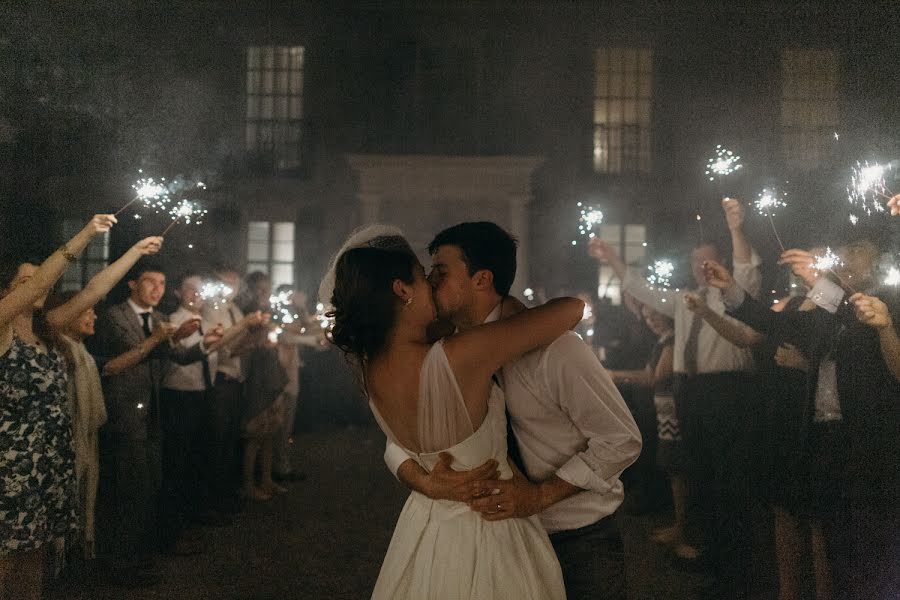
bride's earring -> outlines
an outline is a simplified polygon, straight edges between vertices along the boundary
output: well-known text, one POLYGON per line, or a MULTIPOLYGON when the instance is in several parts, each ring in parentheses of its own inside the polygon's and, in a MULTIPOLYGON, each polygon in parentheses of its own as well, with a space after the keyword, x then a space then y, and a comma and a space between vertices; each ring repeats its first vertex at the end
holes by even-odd
POLYGON ((409 307, 412 303, 413 301, 413 297, 409 297, 406 301, 405 303, 405 307, 409 307))

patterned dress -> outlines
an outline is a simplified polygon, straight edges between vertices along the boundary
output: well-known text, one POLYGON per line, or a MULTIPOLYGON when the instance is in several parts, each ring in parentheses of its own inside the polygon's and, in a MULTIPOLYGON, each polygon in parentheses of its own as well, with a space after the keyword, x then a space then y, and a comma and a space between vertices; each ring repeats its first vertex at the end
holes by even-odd
POLYGON ((67 379, 61 355, 54 351, 44 352, 14 337, 11 347, 0 359, 0 556, 36 549, 49 541, 63 537, 77 527, 76 506, 77 496, 71 423, 67 407, 66 388, 67 379))

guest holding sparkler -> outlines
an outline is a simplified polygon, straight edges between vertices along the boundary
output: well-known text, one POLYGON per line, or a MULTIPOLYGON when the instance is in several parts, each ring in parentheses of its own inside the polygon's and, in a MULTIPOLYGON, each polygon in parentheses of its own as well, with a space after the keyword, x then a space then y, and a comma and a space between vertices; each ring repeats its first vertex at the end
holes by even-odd
MULTIPOLYGON (((274 437, 284 423, 285 405, 284 391, 290 380, 281 362, 277 349, 277 336, 274 323, 269 328, 267 319, 263 327, 255 328, 248 336, 249 351, 246 355, 243 366, 247 384, 245 393, 246 403, 242 424, 245 443, 243 462, 243 485, 241 493, 244 497, 253 500, 268 500, 276 494, 285 493, 286 489, 274 483, 272 478, 274 437), (260 470, 259 484, 256 477, 257 462, 260 470)), ((271 281, 265 273, 257 271, 246 276, 246 287, 249 300, 242 308, 246 311, 266 308, 268 316, 271 294, 271 281)))
POLYGON ((95 215, 85 227, 38 266, 30 262, 6 258, 0 266, 0 388, 0 478, 2 485, 0 496, 0 526, 5 533, 0 541, 0 597, 4 600, 37 600, 41 597, 45 552, 47 546, 75 531, 77 527, 75 461, 70 416, 66 406, 67 366, 72 364, 68 347, 57 331, 50 325, 44 312, 44 300, 62 274, 94 237, 108 231, 117 220, 111 215, 95 215))
POLYGON ((148 237, 137 243, 118 259, 92 278, 83 290, 50 296, 46 302, 47 319, 63 336, 73 357, 67 389, 75 454, 75 473, 78 486, 78 502, 82 527, 82 538, 79 543, 86 559, 95 559, 95 512, 99 474, 98 431, 107 419, 98 366, 107 362, 90 354, 84 344, 86 338, 93 335, 96 316, 94 305, 102 299, 141 257, 154 254, 161 248, 162 238, 148 237))
MULTIPOLYGON (((819 443, 820 454, 837 458, 822 471, 832 478, 838 477, 838 488, 829 494, 838 503, 830 512, 830 522, 823 522, 823 532, 834 578, 834 597, 867 598, 890 598, 900 593, 900 545, 895 534, 900 528, 900 511, 895 500, 900 494, 900 447, 897 443, 897 432, 900 428, 900 385, 885 360, 879 332, 882 328, 893 327, 900 309, 896 296, 890 296, 885 310, 867 301, 865 296, 853 296, 859 307, 845 300, 845 291, 811 267, 815 261, 811 254, 798 250, 788 250, 781 259, 811 286, 809 298, 819 306, 808 312, 774 313, 747 296, 723 266, 711 264, 707 270, 710 284, 723 290, 730 313, 765 334, 780 325, 793 331, 811 365, 807 373, 807 391, 814 422, 809 443, 819 443), (837 424, 840 438, 826 437, 837 424), (847 463, 843 474, 840 462, 847 463)), ((876 283, 873 276, 877 245, 858 230, 841 252, 846 261, 840 277, 862 290, 874 290, 876 283)))
POLYGON ((114 584, 134 586, 151 585, 157 580, 148 557, 157 549, 156 505, 160 481, 160 389, 170 361, 187 364, 201 360, 205 354, 202 343, 186 348, 177 343, 197 331, 197 321, 187 322, 176 328, 165 316, 155 310, 165 291, 165 274, 160 267, 147 263, 138 263, 127 283, 131 293, 126 301, 109 308, 101 319, 97 337, 104 356, 119 356, 120 360, 107 363, 103 370, 108 419, 100 438, 101 468, 100 496, 102 521, 100 543, 107 542, 106 551, 111 553, 112 564, 107 573, 114 584), (168 338, 169 342, 160 342, 160 338, 168 338))
POLYGON ((205 341, 206 356, 199 361, 184 365, 172 364, 164 379, 161 397, 161 420, 163 435, 163 476, 160 509, 160 524, 163 549, 167 552, 178 555, 195 554, 201 549, 198 541, 180 537, 189 521, 211 524, 225 524, 229 519, 206 512, 209 491, 206 480, 211 469, 205 460, 209 455, 206 438, 210 410, 209 398, 213 385, 212 374, 216 372, 218 349, 228 345, 261 320, 259 313, 253 313, 225 331, 223 325, 202 321, 202 311, 205 301, 201 292, 204 284, 199 274, 188 272, 181 276, 175 292, 180 307, 169 317, 171 324, 178 326, 191 321, 200 321, 200 329, 178 343, 186 349, 205 341))
MULTIPOLYGON (((810 547, 817 599, 824 600, 831 597, 831 569, 827 556, 822 523, 827 520, 834 505, 835 490, 842 489, 840 456, 828 451, 820 442, 839 438, 839 430, 832 426, 830 431, 816 431, 806 402, 806 379, 810 361, 799 348, 802 342, 783 327, 775 327, 766 335, 715 312, 696 294, 685 294, 687 307, 701 317, 721 335, 739 348, 754 348, 757 368, 754 386, 766 403, 754 445, 761 449, 755 462, 761 466, 763 498, 772 508, 774 515, 775 548, 779 577, 779 600, 790 600, 801 597, 804 549, 810 547), (808 531, 808 540, 803 539, 803 531, 808 531)), ((817 306, 802 295, 776 301, 770 309, 775 312, 811 311, 817 306)))
MULTIPOLYGON (((322 349, 325 341, 324 331, 318 322, 310 316, 306 307, 307 297, 303 291, 294 291, 289 285, 281 285, 277 291, 277 297, 289 297, 289 303, 278 321, 281 332, 277 336, 279 361, 287 376, 288 381, 283 392, 285 411, 284 424, 276 434, 273 446, 273 478, 277 481, 302 481, 306 476, 294 470, 291 461, 290 452, 300 389, 300 374, 304 365, 300 353, 300 346, 322 349)), ((278 312, 273 308, 273 315, 277 318, 278 312)))
MULTIPOLYGON (((211 498, 215 512, 237 512, 240 508, 237 492, 240 486, 240 420, 244 408, 243 385, 244 378, 240 354, 246 350, 245 340, 247 336, 243 335, 234 340, 229 346, 218 350, 216 370, 210 372, 213 377, 213 389, 210 404, 211 410, 209 428, 211 498)), ((235 295, 241 290, 241 276, 239 270, 232 265, 220 264, 213 268, 213 276, 226 287, 219 301, 205 303, 202 312, 204 321, 216 325, 221 324, 227 329, 241 322, 244 315, 234 302, 235 295)))
MULTIPOLYGON (((751 351, 736 347, 689 310, 678 294, 671 290, 651 288, 640 274, 628 271, 618 255, 606 244, 595 238, 590 245, 591 256, 608 263, 623 281, 623 288, 642 302, 675 320, 674 359, 675 397, 686 456, 688 479, 697 508, 698 525, 705 542, 704 554, 715 576, 714 591, 730 598, 743 598, 746 594, 751 536, 746 524, 745 506, 748 496, 744 474, 749 450, 743 423, 746 408, 750 402, 752 359, 751 351)), ((752 295, 758 295, 761 287, 760 261, 743 234, 744 209, 738 201, 727 198, 722 204, 731 235, 736 276, 752 295)), ((702 266, 708 261, 720 259, 721 253, 714 243, 703 241, 691 252, 692 268, 698 294, 705 297, 712 310, 722 314, 725 308, 718 289, 708 287, 702 266)))

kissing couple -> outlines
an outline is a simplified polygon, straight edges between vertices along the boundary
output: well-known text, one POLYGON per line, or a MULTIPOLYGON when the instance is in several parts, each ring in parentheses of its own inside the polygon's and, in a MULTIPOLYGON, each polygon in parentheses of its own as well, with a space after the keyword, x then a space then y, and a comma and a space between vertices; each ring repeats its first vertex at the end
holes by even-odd
POLYGON ((584 303, 576 298, 558 298, 530 310, 508 295, 516 273, 516 240, 494 223, 470 221, 439 232, 428 248, 432 263, 428 275, 399 229, 375 224, 353 233, 337 254, 320 288, 320 300, 332 307, 332 340, 354 363, 372 411, 388 440, 384 457, 389 467, 412 491, 400 515, 371 598, 379 600, 530 599, 626 599, 623 547, 615 516, 624 496, 619 474, 637 458, 641 448, 640 433, 620 394, 593 352, 572 330, 583 317, 584 303), (449 334, 434 341, 437 318, 450 323, 449 334))

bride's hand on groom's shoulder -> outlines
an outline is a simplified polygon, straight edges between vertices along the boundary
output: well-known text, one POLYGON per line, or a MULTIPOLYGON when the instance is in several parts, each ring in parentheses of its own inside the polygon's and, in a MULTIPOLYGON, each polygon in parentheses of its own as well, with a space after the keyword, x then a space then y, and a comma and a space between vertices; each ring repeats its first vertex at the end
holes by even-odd
POLYGON ((495 479, 497 475, 497 461, 489 460, 477 468, 467 471, 455 471, 451 466, 454 459, 449 453, 444 452, 439 455, 438 462, 427 477, 427 497, 434 499, 441 499, 469 503, 475 498, 475 490, 480 489, 482 481, 495 479))

